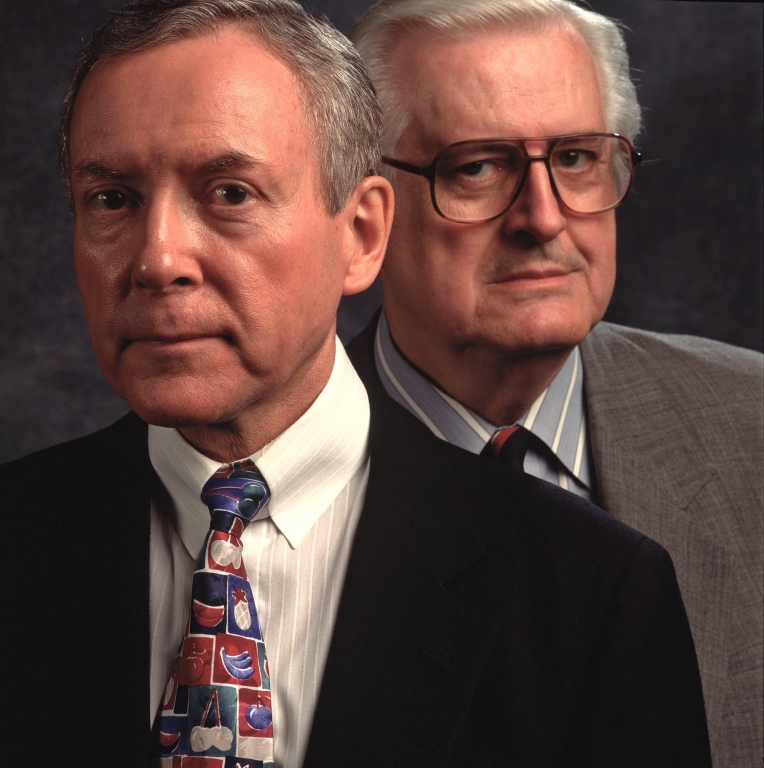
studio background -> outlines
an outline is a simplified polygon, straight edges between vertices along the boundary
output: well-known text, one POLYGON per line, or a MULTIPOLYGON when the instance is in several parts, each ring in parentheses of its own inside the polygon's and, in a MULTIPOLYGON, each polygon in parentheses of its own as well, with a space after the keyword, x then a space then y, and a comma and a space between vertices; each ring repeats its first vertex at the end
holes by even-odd
MULTIPOLYGON (((762 125, 762 5, 755 3, 660 0, 590 0, 595 10, 625 22, 632 69, 644 110, 645 128, 637 143, 644 156, 633 191, 618 213, 618 277, 607 320, 651 330, 699 335, 757 350, 763 348, 762 287, 763 218, 762 125)), ((128 407, 105 385, 90 348, 71 261, 72 221, 65 204, 56 172, 56 134, 60 105, 81 46, 122 0, 0 0, 0 165, 0 462, 101 428, 122 415, 128 407)), ((364 294, 343 300, 338 319, 339 332, 345 342, 362 328, 382 298, 377 285, 364 294)), ((316 0, 308 6, 327 15, 344 33, 371 4, 368 0, 316 0)))

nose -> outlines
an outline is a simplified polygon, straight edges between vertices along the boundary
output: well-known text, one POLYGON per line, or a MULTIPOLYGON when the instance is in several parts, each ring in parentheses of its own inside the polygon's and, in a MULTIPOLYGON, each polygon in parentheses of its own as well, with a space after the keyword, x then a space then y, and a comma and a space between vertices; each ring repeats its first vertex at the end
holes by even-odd
POLYGON ((530 236, 535 242, 543 244, 551 241, 566 228, 566 220, 554 192, 547 167, 542 157, 531 157, 525 180, 517 198, 504 216, 504 230, 510 236, 522 233, 530 236))
POLYGON ((170 194, 158 196, 147 205, 144 216, 143 240, 135 259, 132 274, 132 286, 145 290, 162 293, 184 291, 198 287, 203 281, 203 275, 197 256, 192 225, 182 207, 170 194))

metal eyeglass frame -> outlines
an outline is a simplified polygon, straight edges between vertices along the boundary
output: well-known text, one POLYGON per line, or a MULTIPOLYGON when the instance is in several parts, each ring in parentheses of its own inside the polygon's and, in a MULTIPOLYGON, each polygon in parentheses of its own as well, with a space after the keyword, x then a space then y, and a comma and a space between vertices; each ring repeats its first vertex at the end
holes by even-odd
POLYGON ((385 156, 382 157, 382 162, 396 169, 424 177, 429 181, 432 203, 436 212, 445 219, 459 223, 484 223, 500 217, 512 206, 519 196, 525 184, 531 163, 535 161, 544 161, 552 190, 561 207, 567 212, 579 216, 595 216, 618 207, 625 199, 631 189, 637 165, 641 163, 641 154, 635 150, 631 142, 622 135, 615 133, 594 132, 594 133, 573 134, 545 137, 491 138, 461 141, 450 145, 440 152, 428 166, 421 167, 385 156), (508 204, 498 213, 485 219, 469 220, 459 219, 448 216, 441 211, 436 201, 435 188, 436 168, 442 156, 455 147, 471 144, 480 144, 488 142, 512 142, 520 145, 525 156, 525 164, 519 183, 508 204), (618 202, 595 212, 583 212, 575 211, 566 204, 558 192, 551 169, 549 160, 555 146, 560 140, 599 137, 616 138, 626 143, 630 151, 630 177, 625 192, 618 202), (529 141, 542 141, 551 142, 544 155, 528 155, 525 145, 529 141))

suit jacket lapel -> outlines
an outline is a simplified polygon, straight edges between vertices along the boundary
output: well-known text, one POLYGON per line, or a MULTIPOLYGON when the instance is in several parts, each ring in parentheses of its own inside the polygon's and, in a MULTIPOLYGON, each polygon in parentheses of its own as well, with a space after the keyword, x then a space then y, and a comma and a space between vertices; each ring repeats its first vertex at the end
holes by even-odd
POLYGON ((480 561, 485 550, 480 535, 464 511, 469 497, 476 492, 471 477, 464 477, 464 462, 454 462, 453 447, 435 440, 425 427, 404 413, 364 376, 373 403, 370 441, 371 467, 365 507, 356 533, 308 749, 304 765, 435 765, 445 763, 458 734, 498 630, 488 611, 479 609, 483 596, 451 591, 448 582, 480 561))

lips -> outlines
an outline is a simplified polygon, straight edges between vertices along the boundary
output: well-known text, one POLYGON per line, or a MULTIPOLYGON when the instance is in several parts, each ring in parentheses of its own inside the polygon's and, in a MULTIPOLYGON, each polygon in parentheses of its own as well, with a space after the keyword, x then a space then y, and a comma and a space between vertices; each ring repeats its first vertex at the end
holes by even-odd
POLYGON ((525 269, 509 273, 500 277, 492 282, 497 283, 514 282, 523 280, 532 281, 538 281, 567 276, 571 271, 560 268, 547 268, 545 269, 525 269))
POLYGON ((143 338, 134 339, 133 341, 141 341, 159 344, 172 344, 205 339, 214 338, 214 336, 209 334, 182 334, 184 335, 179 335, 163 336, 165 335, 150 336, 143 338))
POLYGON ((211 333, 203 331, 174 332, 169 333, 150 331, 127 335, 122 344, 123 350, 134 344, 139 343, 154 345, 157 347, 179 345, 211 340, 218 338, 226 338, 222 333, 211 333))

